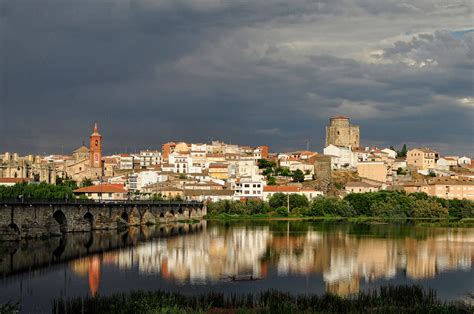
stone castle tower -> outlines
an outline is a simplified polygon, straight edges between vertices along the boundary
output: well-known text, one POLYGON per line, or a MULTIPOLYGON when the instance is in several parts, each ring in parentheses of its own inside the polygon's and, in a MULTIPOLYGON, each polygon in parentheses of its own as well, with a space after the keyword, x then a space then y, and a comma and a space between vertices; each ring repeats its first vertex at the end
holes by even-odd
POLYGON ((355 147, 360 147, 360 130, 358 125, 354 125, 350 124, 350 118, 343 116, 335 116, 330 118, 330 122, 328 126, 326 126, 326 147, 332 144, 336 146, 355 147))
POLYGON ((89 167, 94 168, 101 168, 102 166, 102 158, 101 143, 102 137, 98 132, 97 122, 96 124, 95 122, 94 131, 90 137, 90 146, 89 150, 90 158, 89 156, 90 163, 89 167))

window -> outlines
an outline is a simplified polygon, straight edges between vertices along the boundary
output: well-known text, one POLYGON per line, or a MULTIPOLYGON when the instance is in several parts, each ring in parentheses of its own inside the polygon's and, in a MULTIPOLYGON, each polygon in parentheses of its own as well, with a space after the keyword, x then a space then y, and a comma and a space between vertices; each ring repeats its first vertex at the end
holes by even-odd
POLYGON ((108 196, 111 198, 113 195, 113 193, 108 193, 108 196))

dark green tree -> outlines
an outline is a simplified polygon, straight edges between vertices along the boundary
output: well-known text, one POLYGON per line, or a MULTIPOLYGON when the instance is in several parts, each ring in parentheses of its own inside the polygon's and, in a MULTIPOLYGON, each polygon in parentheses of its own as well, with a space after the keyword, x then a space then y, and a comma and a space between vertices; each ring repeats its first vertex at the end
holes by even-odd
POLYGON ((83 178, 83 180, 81 182, 81 187, 83 187, 92 186, 93 184, 91 179, 89 178, 83 178))
POLYGON ((407 156, 407 148, 406 144, 404 144, 401 150, 397 152, 397 157, 404 158, 407 156))
POLYGON ((270 208, 275 209, 279 207, 286 207, 288 202, 287 195, 283 193, 274 193, 269 200, 269 204, 270 208))
POLYGON ((258 167, 261 169, 272 168, 276 167, 276 163, 273 161, 269 161, 265 159, 259 159, 258 162, 258 167))
POLYGON ((271 176, 270 176, 268 177, 267 178, 267 185, 276 185, 276 181, 275 177, 271 176))
POLYGON ((300 169, 296 169, 298 170, 294 171, 292 177, 294 182, 303 182, 304 180, 305 175, 304 174, 300 169))

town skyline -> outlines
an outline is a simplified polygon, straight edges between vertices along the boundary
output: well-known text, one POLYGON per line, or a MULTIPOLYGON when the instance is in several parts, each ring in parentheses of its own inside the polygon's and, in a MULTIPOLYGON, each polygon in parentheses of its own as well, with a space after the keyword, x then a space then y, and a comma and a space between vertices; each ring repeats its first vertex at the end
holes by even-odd
MULTIPOLYGON (((132 142, 128 143, 114 144, 111 148, 108 144, 111 139, 113 144, 116 141, 110 135, 115 130, 108 130, 103 127, 99 120, 94 120, 85 127, 86 131, 82 136, 72 143, 66 143, 60 142, 58 146, 53 146, 48 150, 41 151, 39 148, 35 149, 26 147, 18 150, 5 148, 0 151, 5 152, 17 153, 23 155, 37 155, 68 154, 82 145, 88 145, 90 128, 95 124, 99 125, 101 134, 105 134, 106 140, 103 149, 104 154, 136 153, 142 150, 161 150, 163 144, 168 142, 203 143, 209 143, 213 141, 218 141, 229 144, 255 146, 266 145, 270 147, 272 152, 279 152, 305 150, 320 152, 325 148, 325 128, 330 118, 329 116, 323 125, 321 125, 321 132, 320 137, 314 138, 302 138, 299 146, 272 146, 271 135, 268 136, 269 141, 263 142, 252 141, 249 143, 239 142, 228 138, 208 136, 206 139, 189 140, 196 137, 191 135, 187 138, 174 138, 152 143, 139 145, 132 142)), ((397 143, 393 143, 382 141, 371 141, 366 139, 363 125, 361 125, 361 140, 360 147, 389 147, 393 146, 396 149, 401 149, 405 144, 408 147, 430 147, 444 154, 456 154, 474 156, 474 143, 472 149, 457 151, 447 146, 440 145, 441 149, 436 146, 432 146, 426 145, 422 142, 417 142, 408 140, 397 143)), ((340 116, 339 114, 334 116, 340 116)))

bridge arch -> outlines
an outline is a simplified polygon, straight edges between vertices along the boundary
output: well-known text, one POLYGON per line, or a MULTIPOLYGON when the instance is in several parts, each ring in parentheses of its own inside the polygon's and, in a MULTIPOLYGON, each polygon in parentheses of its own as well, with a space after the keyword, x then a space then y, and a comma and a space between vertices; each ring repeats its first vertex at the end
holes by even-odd
POLYGON ((57 210, 53 213, 53 217, 60 226, 60 231, 64 233, 65 232, 67 232, 67 219, 65 215, 62 210, 57 210))
POLYGON ((14 223, 10 223, 8 226, 11 230, 12 228, 12 231, 18 234, 20 233, 20 230, 18 225, 14 223))
POLYGON ((126 222, 127 224, 129 221, 129 216, 127 212, 125 211, 121 214, 120 218, 126 222))
POLYGON ((94 222, 94 216, 89 212, 87 212, 83 217, 84 220, 90 224, 91 228, 92 229, 94 222))

